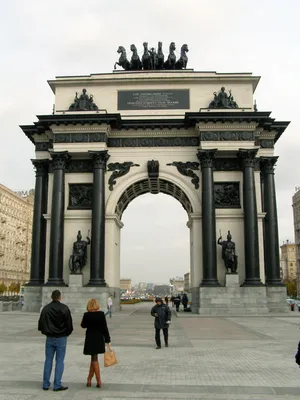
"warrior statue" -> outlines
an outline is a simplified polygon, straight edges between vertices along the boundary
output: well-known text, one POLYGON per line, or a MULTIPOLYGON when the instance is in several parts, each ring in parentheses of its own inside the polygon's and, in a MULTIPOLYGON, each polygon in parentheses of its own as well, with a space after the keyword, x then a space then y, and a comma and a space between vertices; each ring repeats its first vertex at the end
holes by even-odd
POLYGON ((187 44, 183 44, 181 48, 181 55, 178 61, 176 62, 175 67, 177 69, 186 69, 188 60, 188 58, 186 54, 189 51, 188 46, 187 44))
POLYGON ((77 240, 77 241, 73 243, 73 251, 69 261, 69 267, 72 275, 73 274, 81 274, 83 268, 86 264, 87 258, 87 247, 90 243, 90 239, 88 236, 86 237, 87 241, 82 240, 81 231, 78 231, 77 240))
POLYGON ((155 50, 156 49, 152 47, 149 51, 150 55, 151 64, 150 65, 151 70, 156 70, 157 68, 158 59, 157 54, 155 50))
POLYGON ((129 70, 130 68, 130 62, 128 61, 125 48, 123 46, 119 46, 118 50, 116 51, 120 54, 121 53, 120 57, 119 58, 119 62, 116 62, 114 66, 114 69, 116 69, 117 64, 125 70, 129 70))
POLYGON ((176 47, 174 42, 171 42, 169 48, 169 53, 167 61, 164 64, 164 69, 175 69, 176 60, 176 56, 175 53, 176 47))
POLYGON ((235 243, 231 241, 232 237, 229 230, 228 232, 227 239, 227 241, 222 241, 222 235, 218 240, 218 244, 222 246, 222 258, 224 261, 225 267, 228 274, 230 268, 231 272, 232 273, 237 273, 237 257, 235 253, 235 243))

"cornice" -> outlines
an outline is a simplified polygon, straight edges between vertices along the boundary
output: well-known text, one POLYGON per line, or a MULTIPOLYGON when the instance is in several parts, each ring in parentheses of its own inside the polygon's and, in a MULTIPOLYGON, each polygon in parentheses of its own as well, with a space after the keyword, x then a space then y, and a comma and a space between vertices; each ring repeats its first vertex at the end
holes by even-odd
POLYGON ((110 134, 111 128, 109 124, 103 124, 99 123, 101 124, 85 125, 78 124, 76 125, 57 125, 53 124, 49 126, 54 134, 67 133, 79 133, 77 132, 84 133, 89 133, 94 132, 98 133, 98 132, 110 134))
POLYGON ((195 129, 191 128, 192 129, 181 129, 176 131, 176 133, 172 130, 148 130, 144 131, 128 130, 129 131, 112 130, 109 135, 110 138, 121 138, 154 137, 191 137, 193 136, 198 137, 198 133, 195 129))
MULTIPOLYGON (((63 131, 69 130, 70 133, 77 129, 79 133, 91 132, 97 132, 105 126, 105 131, 109 125, 112 132, 113 131, 119 130, 120 137, 123 137, 123 131, 129 132, 128 138, 132 138, 137 137, 131 132, 136 131, 143 131, 147 134, 139 136, 153 136, 161 137, 166 134, 166 136, 172 136, 168 131, 173 131, 173 137, 184 137, 183 130, 188 131, 193 130, 189 136, 195 136, 194 129, 197 124, 198 131, 206 130, 219 130, 217 131, 240 130, 257 131, 260 127, 265 131, 276 131, 275 143, 290 123, 283 121, 276 122, 273 118, 270 118, 270 112, 241 112, 219 111, 214 113, 206 112, 186 112, 184 118, 144 119, 137 118, 131 119, 122 119, 120 114, 99 114, 89 115, 85 114, 59 115, 48 115, 38 116, 38 121, 31 125, 23 125, 21 128, 28 138, 35 144, 36 135, 44 135, 51 128, 57 133, 63 131)), ((124 133, 124 137, 128 133, 124 133)))

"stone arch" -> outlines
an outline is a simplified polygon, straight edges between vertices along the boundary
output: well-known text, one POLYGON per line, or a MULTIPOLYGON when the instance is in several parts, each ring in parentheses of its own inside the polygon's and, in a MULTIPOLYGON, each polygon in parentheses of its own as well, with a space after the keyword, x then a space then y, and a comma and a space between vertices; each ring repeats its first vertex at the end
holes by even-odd
POLYGON ((160 173, 159 177, 154 184, 150 184, 148 176, 144 173, 136 173, 129 177, 121 183, 116 185, 115 189, 110 194, 106 204, 106 215, 116 215, 121 219, 123 212, 133 199, 143 194, 151 192, 155 194, 162 193, 170 195, 179 201, 188 214, 195 213, 200 213, 201 207, 199 195, 196 190, 192 190, 184 180, 177 176, 170 173, 160 173))

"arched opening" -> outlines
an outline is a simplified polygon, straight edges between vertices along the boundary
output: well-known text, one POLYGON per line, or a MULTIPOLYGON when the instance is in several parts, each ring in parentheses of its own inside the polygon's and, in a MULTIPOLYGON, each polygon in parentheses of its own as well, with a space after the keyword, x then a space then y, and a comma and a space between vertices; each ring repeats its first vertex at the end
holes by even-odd
POLYGON ((190 234, 187 224, 189 217, 193 210, 190 200, 182 190, 173 183, 162 179, 155 180, 155 182, 145 179, 134 183, 126 189, 120 197, 115 210, 124 225, 121 231, 120 262, 121 298, 137 297, 148 300, 150 296, 167 295, 188 292, 187 285, 187 278, 189 283, 190 262, 190 234), (122 279, 131 281, 132 291, 127 291, 122 284, 122 279), (184 275, 186 279, 186 283, 184 286, 184 275), (177 282, 173 285, 172 279, 177 282), (153 193, 158 195, 152 197, 153 193))

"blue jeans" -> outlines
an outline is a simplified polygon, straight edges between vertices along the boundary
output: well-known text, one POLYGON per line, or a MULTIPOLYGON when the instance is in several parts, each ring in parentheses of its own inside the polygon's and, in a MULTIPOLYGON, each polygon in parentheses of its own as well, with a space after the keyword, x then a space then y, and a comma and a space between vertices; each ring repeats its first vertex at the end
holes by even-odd
POLYGON ((54 354, 56 354, 56 362, 55 369, 54 384, 53 389, 57 389, 62 386, 61 381, 64 369, 64 361, 66 350, 67 341, 67 337, 53 338, 55 337, 47 337, 46 341, 45 350, 46 359, 45 359, 43 379, 43 388, 49 388, 50 384, 50 380, 52 369, 54 354))
POLYGON ((110 318, 112 317, 112 307, 108 308, 106 313, 104 314, 107 315, 109 314, 110 318))

